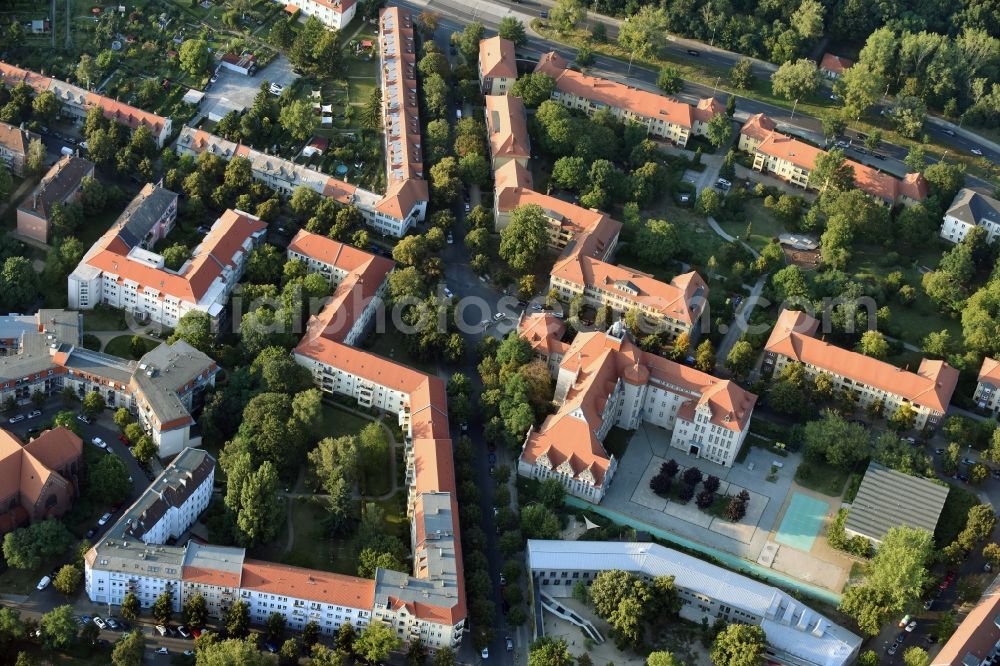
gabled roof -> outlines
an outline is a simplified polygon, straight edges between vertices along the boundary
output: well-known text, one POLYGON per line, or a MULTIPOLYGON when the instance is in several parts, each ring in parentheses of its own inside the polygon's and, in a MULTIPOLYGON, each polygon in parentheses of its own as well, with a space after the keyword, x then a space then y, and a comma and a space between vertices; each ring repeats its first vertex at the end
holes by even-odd
POLYGON ((481 76, 485 78, 517 78, 517 73, 514 44, 510 41, 497 36, 480 40, 479 59, 479 67, 481 76))
POLYGON ((15 154, 26 155, 28 150, 28 146, 32 140, 40 139, 39 135, 7 123, 0 122, 0 145, 8 151, 15 154))
POLYGON ((979 225, 983 219, 1000 226, 1000 200, 979 193, 969 188, 962 188, 956 195, 948 209, 946 215, 952 217, 970 225, 979 225))
POLYGON ((741 128, 741 133, 758 141, 763 141, 770 133, 776 129, 776 123, 762 112, 751 116, 741 128))
POLYGON ((520 98, 510 95, 485 95, 485 113, 488 137, 492 157, 530 158, 530 144, 528 134, 525 108, 520 98))
POLYGON ((821 149, 794 138, 775 131, 767 135, 757 147, 755 151, 787 161, 799 167, 810 171, 814 169, 817 157, 823 153, 821 149))
POLYGON ((1000 386, 1000 362, 990 357, 985 357, 978 375, 978 383, 988 383, 994 386, 1000 386))
POLYGON ((18 209, 38 216, 47 220, 52 212, 52 207, 57 204, 63 204, 79 188, 83 178, 93 173, 94 163, 74 155, 68 155, 60 158, 49 170, 35 189, 33 193, 23 199, 18 209))
MULTIPOLYGON (((63 467, 69 462, 80 457, 82 453, 82 443, 79 437, 64 428, 46 432, 25 446, 9 431, 0 429, 0 497, 15 499, 17 505, 27 510, 32 508, 39 500, 46 485, 52 482, 66 487, 70 483, 54 470, 63 467)), ((2 513, 15 509, 6 507, 2 513)))
POLYGON ((847 516, 845 528, 880 542, 891 528, 901 526, 923 529, 933 534, 949 492, 948 487, 927 479, 902 473, 871 461, 847 516))
POLYGON ((843 376, 907 399, 916 404, 941 413, 946 412, 958 380, 958 371, 943 361, 922 360, 916 374, 887 363, 831 344, 813 337, 819 326, 818 320, 800 311, 782 310, 765 347, 765 351, 776 353, 836 375, 843 376))
POLYGON ((820 65, 821 70, 837 74, 841 74, 854 65, 854 61, 846 58, 829 53, 824 53, 820 65))
POLYGON ((1000 575, 990 583, 988 588, 936 656, 931 661, 932 666, 976 666, 987 661, 1000 639, 1000 575))
POLYGON ((509 160, 500 167, 496 169, 494 173, 495 188, 498 193, 507 188, 520 188, 531 191, 533 187, 533 178, 529 169, 516 160, 509 160))
POLYGON ((539 313, 526 314, 520 319, 518 327, 518 335, 529 344, 534 352, 548 356, 553 354, 564 355, 569 345, 561 341, 565 333, 565 325, 562 319, 555 317, 552 313, 543 312, 539 313))
POLYGON ((610 107, 624 109, 636 114, 689 129, 693 127, 695 116, 693 106, 660 95, 628 86, 606 79, 590 76, 568 69, 566 61, 555 52, 548 52, 541 57, 535 71, 547 74, 555 80, 557 91, 570 94, 604 104, 610 107))
POLYGON ((312 600, 352 608, 371 608, 374 600, 375 581, 368 579, 316 570, 302 568, 256 560, 247 559, 243 563, 240 587, 244 590, 312 600))

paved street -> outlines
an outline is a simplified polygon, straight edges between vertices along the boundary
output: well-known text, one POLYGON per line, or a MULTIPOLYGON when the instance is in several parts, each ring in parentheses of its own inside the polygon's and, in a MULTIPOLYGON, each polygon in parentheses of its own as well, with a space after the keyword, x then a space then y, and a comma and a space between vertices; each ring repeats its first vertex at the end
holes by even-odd
MULTIPOLYGON (((529 3, 508 4, 486 0, 467 2, 459 0, 405 0, 398 3, 417 12, 428 10, 438 12, 442 17, 438 33, 460 32, 467 24, 475 20, 481 21, 489 32, 495 32, 500 20, 505 16, 515 16, 527 26, 538 16, 538 9, 529 3)), ((822 125, 819 119, 799 113, 793 115, 789 110, 751 99, 738 97, 736 118, 742 120, 755 113, 765 113, 776 121, 779 130, 799 135, 817 142, 823 142, 822 125)), ((663 94, 656 86, 658 72, 638 65, 629 66, 617 59, 595 54, 594 64, 588 70, 596 76, 615 80, 663 94)), ((1000 153, 984 143, 961 135, 951 136, 943 131, 942 121, 931 120, 926 129, 933 138, 966 153, 973 147, 981 147, 986 158, 995 161, 1000 161, 1000 153)), ((901 163, 907 151, 901 147, 883 143, 878 152, 887 158, 880 161, 849 149, 849 157, 898 175, 906 172, 906 167, 901 163)), ((573 62, 576 50, 539 37, 529 30, 528 44, 518 49, 518 57, 537 61, 542 54, 553 50, 573 62)), ((725 102, 730 95, 710 86, 685 81, 683 92, 675 96, 687 102, 693 102, 713 95, 725 102)), ((707 51, 711 52, 711 57, 721 59, 715 64, 730 63, 733 56, 725 56, 725 51, 710 48, 697 42, 692 42, 708 62, 707 51)), ((967 175, 969 187, 984 188, 984 192, 992 192, 992 185, 967 175)), ((856 139, 856 132, 848 131, 847 136, 856 139)))

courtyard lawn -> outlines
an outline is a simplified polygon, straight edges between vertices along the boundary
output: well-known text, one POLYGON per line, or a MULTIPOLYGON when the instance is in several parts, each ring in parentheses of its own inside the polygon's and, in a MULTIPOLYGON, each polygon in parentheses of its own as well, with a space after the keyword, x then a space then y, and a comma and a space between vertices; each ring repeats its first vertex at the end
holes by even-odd
POLYGON ((124 313, 123 311, 99 305, 93 309, 85 311, 83 314, 84 332, 122 331, 127 330, 127 326, 124 313))
POLYGON ((942 548, 953 542, 957 536, 966 526, 969 510, 974 506, 980 503, 975 493, 953 484, 950 489, 936 527, 934 536, 937 547, 942 548))
POLYGON ((635 431, 628 431, 618 427, 613 427, 606 436, 604 442, 604 447, 608 453, 612 455, 620 461, 621 461, 626 451, 628 443, 635 431))
POLYGON ((140 338, 141 344, 139 349, 133 351, 132 340, 133 336, 129 335, 123 335, 111 339, 105 346, 104 352, 122 358, 137 360, 150 351, 157 347, 161 342, 153 340, 145 338, 140 338))
POLYGON ((83 348, 94 351, 100 351, 102 345, 101 341, 97 336, 90 334, 83 334, 83 348))
POLYGON ((735 237, 740 238, 745 234, 748 222, 752 227, 748 245, 759 251, 780 235, 787 232, 785 226, 766 209, 762 199, 751 198, 744 202, 743 211, 745 218, 739 221, 718 221, 723 230, 735 237))
POLYGON ((819 493, 833 497, 838 497, 843 493, 845 485, 850 475, 850 471, 844 471, 820 462, 814 462, 803 460, 795 472, 795 482, 804 487, 819 493))
POLYGON ((323 403, 323 422, 322 437, 355 436, 371 421, 328 402, 323 403))
POLYGON ((432 360, 419 359, 410 354, 405 345, 403 334, 391 326, 386 332, 379 334, 373 334, 361 345, 368 350, 383 357, 391 359, 397 362, 417 369, 425 373, 434 375, 437 371, 437 364, 432 360))
MULTIPOLYGON (((320 501, 298 498, 292 501, 291 510, 292 529, 294 540, 291 549, 277 555, 278 560, 285 564, 320 570, 330 570, 334 562, 334 552, 336 541, 324 527, 324 522, 326 511, 320 501)), ((351 571, 341 571, 341 573, 356 574, 356 563, 351 571)), ((282 551, 286 546, 286 541, 282 538, 281 543, 282 551)))

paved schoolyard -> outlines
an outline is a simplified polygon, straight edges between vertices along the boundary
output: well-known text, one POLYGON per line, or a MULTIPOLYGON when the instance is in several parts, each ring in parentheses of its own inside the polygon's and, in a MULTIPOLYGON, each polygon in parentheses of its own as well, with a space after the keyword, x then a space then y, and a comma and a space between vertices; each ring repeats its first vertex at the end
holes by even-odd
MULTIPOLYGON (((633 435, 602 505, 650 525, 705 545, 775 569, 787 574, 840 593, 852 563, 847 556, 830 548, 823 538, 817 538, 806 552, 775 542, 776 531, 794 494, 802 494, 829 503, 832 513, 839 507, 836 498, 825 498, 798 487, 792 480, 800 458, 796 453, 781 459, 763 449, 751 448, 743 463, 727 468, 669 447, 670 431, 644 423, 633 435), (673 458, 682 469, 692 466, 721 479, 720 492, 733 496, 745 488, 751 495, 747 516, 737 523, 713 517, 698 509, 693 502, 686 505, 658 497, 649 488, 649 481, 658 471, 661 463, 673 458), (775 462, 780 463, 772 482, 768 478, 775 462)), ((828 521, 827 515, 819 532, 823 530, 828 521)))

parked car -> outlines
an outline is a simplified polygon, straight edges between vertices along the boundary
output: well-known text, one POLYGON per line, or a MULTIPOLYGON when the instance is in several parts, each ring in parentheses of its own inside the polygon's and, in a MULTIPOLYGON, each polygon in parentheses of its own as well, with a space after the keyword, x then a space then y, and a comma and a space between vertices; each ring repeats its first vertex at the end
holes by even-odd
POLYGON ((106 442, 98 436, 92 437, 92 444, 98 447, 98 448, 105 449, 107 446, 106 442))
POLYGON ((454 242, 453 234, 450 231, 447 235, 446 240, 447 244, 453 244, 454 242))
POLYGON ((489 652, 488 647, 484 647, 481 652, 481 658, 484 659, 488 659, 489 657, 489 652))
POLYGON ((93 423, 92 419, 82 414, 78 414, 76 417, 77 420, 85 424, 89 425, 93 423))
POLYGON ((163 625, 156 625, 155 628, 158 633, 162 636, 166 636, 167 634, 167 628, 163 625))
POLYGON ((44 590, 51 582, 51 578, 48 576, 43 576, 42 578, 36 586, 36 590, 44 590))
POLYGON ((506 647, 506 651, 508 652, 512 652, 513 650, 513 642, 510 636, 506 636, 505 641, 506 647))
POLYGON ((107 625, 110 629, 115 631, 120 630, 121 626, 113 617, 109 617, 106 621, 107 625))
POLYGON ((85 538, 90 539, 95 535, 97 531, 96 528, 93 528, 89 529, 85 536, 85 538))
POLYGON ((41 410, 31 410, 27 415, 27 419, 32 419, 37 417, 41 415, 42 414, 41 410))
POLYGON ((982 150, 978 148, 973 148, 969 151, 974 155, 979 156, 983 156, 983 153, 984 154, 982 150))
POLYGON ((108 625, 100 616, 94 616, 93 620, 94 624, 98 626, 102 630, 106 629, 108 625))
POLYGON ((963 465, 971 465, 969 466, 976 464, 976 461, 973 460, 967 457, 963 457, 961 461, 963 465))
POLYGON ((917 623, 916 620, 913 620, 907 624, 904 630, 908 633, 912 633, 915 629, 917 627, 917 623))
POLYGON ((898 647, 898 643, 892 643, 892 644, 888 646, 886 650, 888 655, 895 655, 898 647))
POLYGON ((107 524, 110 520, 112 515, 111 513, 106 513, 99 519, 98 524, 99 526, 103 526, 107 524))
POLYGON ((169 653, 168 649, 165 647, 161 647, 154 651, 156 655, 157 654, 164 655, 168 655, 169 653))
POLYGON ((904 628, 909 623, 912 618, 909 614, 903 616, 903 618, 899 621, 897 626, 900 628, 904 628))
POLYGON ((180 625, 177 629, 179 636, 186 639, 190 637, 190 633, 184 625, 180 625))
POLYGON ((947 451, 943 448, 935 448, 934 450, 934 454, 937 455, 942 455, 947 451))
POLYGON ((700 52, 694 49, 686 49, 686 51, 689 55, 696 56, 700 56, 700 52))
POLYGON ((275 83, 271 83, 269 89, 272 95, 280 96, 284 89, 282 85, 275 83))
POLYGON ((954 130, 949 129, 945 128, 946 129, 942 129, 942 132, 947 135, 954 137, 956 134, 954 130))
POLYGON ((22 421, 25 420, 25 416, 22 414, 20 414, 10 418, 9 421, 10 424, 14 424, 22 421))

